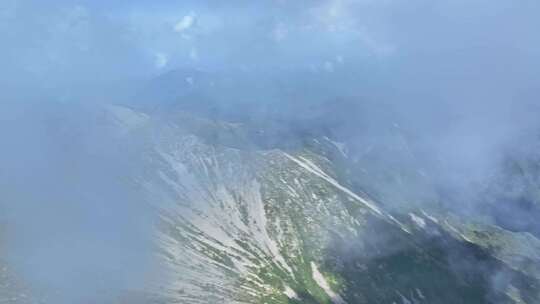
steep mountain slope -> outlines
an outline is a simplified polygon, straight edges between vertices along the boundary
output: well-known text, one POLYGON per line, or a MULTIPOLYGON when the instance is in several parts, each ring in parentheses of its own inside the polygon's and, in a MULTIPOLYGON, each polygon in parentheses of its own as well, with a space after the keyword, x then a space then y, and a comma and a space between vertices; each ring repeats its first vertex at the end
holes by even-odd
MULTIPOLYGON (((455 303, 510 302, 520 298, 529 301, 537 297, 538 277, 522 265, 501 255, 506 249, 494 250, 487 239, 466 237, 467 233, 478 230, 463 222, 454 223, 451 216, 444 213, 430 215, 422 210, 391 215, 364 193, 351 190, 338 163, 328 155, 340 148, 335 142, 322 138, 302 147, 286 150, 278 149, 242 148, 237 144, 245 140, 240 125, 218 124, 184 115, 181 120, 153 126, 157 140, 151 144, 149 169, 141 180, 150 201, 158 203, 162 220, 159 232, 160 256, 170 275, 153 292, 166 296, 166 302, 195 303, 400 303, 455 303), (507 278, 495 287, 494 278, 503 272, 507 278), (189 127, 191 118, 199 121, 195 129, 189 127), (202 132, 208 125, 212 126, 213 133, 202 132)), ((538 264, 534 243, 509 236, 531 250, 516 251, 528 257, 533 266, 538 264)), ((511 245, 495 241, 499 248, 516 248, 511 245)), ((501 230, 483 227, 489 232, 501 230)))
MULTIPOLYGON (((439 204, 425 202, 439 199, 426 176, 417 171, 412 156, 405 156, 394 164, 388 165, 376 158, 378 151, 396 149, 410 154, 400 136, 389 136, 383 147, 374 147, 362 155, 347 143, 325 135, 298 133, 292 144, 274 145, 275 139, 267 140, 264 126, 255 131, 252 124, 223 122, 183 111, 144 113, 125 107, 107 106, 96 111, 96 118, 101 130, 89 132, 99 138, 100 147, 90 140, 94 158, 112 149, 124 158, 125 166, 115 167, 114 176, 136 193, 134 202, 148 204, 159 216, 151 236, 156 246, 153 254, 159 266, 140 289, 124 291, 110 303, 246 303, 258 304, 453 303, 536 303, 540 298, 540 240, 529 233, 509 231, 492 223, 457 216, 439 204)), ((8 279, 1 267, 5 303, 39 303, 21 298, 23 293, 9 287, 15 279, 8 279)))

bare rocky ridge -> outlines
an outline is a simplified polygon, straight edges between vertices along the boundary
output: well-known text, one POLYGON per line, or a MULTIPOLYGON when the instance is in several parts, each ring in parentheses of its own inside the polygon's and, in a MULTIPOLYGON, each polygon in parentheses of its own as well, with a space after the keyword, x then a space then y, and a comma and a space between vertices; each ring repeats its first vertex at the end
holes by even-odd
MULTIPOLYGON (((304 144, 284 147, 262 147, 249 143, 251 137, 242 124, 213 121, 187 113, 163 116, 140 112, 125 107, 109 106, 99 111, 102 124, 111 138, 137 151, 137 168, 129 172, 128 183, 135 185, 141 199, 158 211, 159 219, 153 234, 160 274, 151 278, 141 290, 126 291, 115 303, 187 303, 192 304, 225 303, 281 304, 298 303, 338 304, 373 303, 534 303, 540 299, 539 241, 534 235, 524 232, 512 232, 498 226, 458 217, 438 206, 430 209, 414 206, 402 210, 392 205, 391 197, 380 191, 381 179, 351 179, 352 170, 368 164, 350 154, 346 144, 327 137, 306 138, 304 144)), ((14 281, 1 267, 0 298, 7 303, 40 303, 26 299, 20 291, 11 287, 14 281)), ((418 178, 404 179, 407 175, 385 168, 391 174, 399 175, 405 182, 417 184, 418 178)))

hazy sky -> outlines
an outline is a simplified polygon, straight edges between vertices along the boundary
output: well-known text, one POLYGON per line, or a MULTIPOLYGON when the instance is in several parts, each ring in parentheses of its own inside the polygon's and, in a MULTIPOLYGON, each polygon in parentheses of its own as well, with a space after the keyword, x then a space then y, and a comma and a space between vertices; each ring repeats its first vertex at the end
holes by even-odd
MULTIPOLYGON (((540 109, 540 35, 539 0, 464 0, 444 1, 422 0, 401 1, 397 0, 280 0, 254 1, 240 0, 132 1, 2 0, 0 4, 0 73, 0 101, 55 100, 74 102, 82 100, 116 102, 117 91, 129 97, 155 75, 179 68, 196 68, 208 71, 256 71, 262 75, 270 72, 294 85, 302 80, 293 71, 306 71, 312 75, 324 75, 326 86, 335 90, 335 96, 349 94, 378 99, 393 106, 410 127, 423 135, 430 152, 442 154, 452 166, 458 163, 465 167, 485 161, 501 144, 538 125, 536 114, 540 109)), ((248 91, 255 103, 264 93, 260 89, 248 91)))
POLYGON ((540 36, 536 32, 540 25, 538 1, 482 0, 464 1, 333 0, 203 1, 79 1, 55 0, 51 1, 5 0, 0 3, 0 64, 2 68, 0 82, 14 88, 24 87, 53 89, 79 85, 86 86, 110 84, 146 78, 177 67, 196 67, 204 69, 286 69, 303 68, 326 73, 351 70, 365 72, 364 79, 383 73, 383 80, 389 89, 397 87, 410 93, 421 91, 429 98, 445 95, 446 99, 463 98, 484 100, 496 96, 507 100, 537 97, 540 66, 540 36))
POLYGON ((115 91, 134 92, 149 79, 166 71, 186 67, 212 71, 223 70, 235 71, 256 70, 263 74, 270 71, 294 84, 290 71, 304 70, 317 75, 324 75, 329 87, 336 86, 336 97, 345 80, 349 91, 364 96, 378 96, 394 105, 415 129, 428 129, 436 149, 447 150, 449 146, 467 147, 452 157, 475 160, 501 138, 513 137, 516 131, 536 124, 540 92, 540 17, 540 2, 535 0, 466 0, 444 1, 422 0, 303 0, 233 1, 195 0, 178 1, 32 0, 2 0, 0 4, 0 97, 1 101, 47 100, 76 101, 82 99, 115 101, 115 91))

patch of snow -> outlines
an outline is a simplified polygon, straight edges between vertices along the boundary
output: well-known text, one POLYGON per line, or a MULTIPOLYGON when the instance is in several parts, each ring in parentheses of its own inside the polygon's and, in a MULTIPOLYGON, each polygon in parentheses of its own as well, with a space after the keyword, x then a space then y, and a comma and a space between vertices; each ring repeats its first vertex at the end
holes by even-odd
POLYGON ((334 141, 327 137, 324 137, 324 138, 335 146, 345 158, 346 157, 348 156, 348 150, 346 144, 344 143, 334 141))
POLYGON ((371 202, 359 196, 347 188, 338 183, 336 180, 329 176, 321 169, 311 161, 304 158, 303 157, 297 158, 287 153, 284 153, 286 157, 296 163, 303 168, 319 177, 323 179, 338 189, 357 200, 376 213, 380 215, 383 215, 382 211, 376 206, 371 202))
POLYGON ((421 210, 421 212, 425 217, 429 219, 435 223, 439 223, 438 219, 428 214, 423 210, 421 210))
POLYGON ((312 277, 319 287, 321 287, 330 298, 334 304, 346 304, 346 303, 341 296, 333 291, 324 277, 319 270, 316 264, 312 261, 311 263, 312 277))
POLYGON ((364 205, 372 211, 378 215, 385 217, 399 226, 401 230, 407 233, 412 233, 406 228, 407 227, 392 216, 392 215, 384 213, 370 200, 365 199, 359 196, 353 192, 349 189, 343 186, 337 181, 328 175, 321 169, 311 161, 305 158, 301 157, 297 158, 287 153, 284 153, 285 156, 296 163, 303 168, 319 177, 323 179, 335 187, 364 205))
POLYGON ((299 298, 295 291, 288 286, 286 285, 285 284, 283 293, 290 299, 299 299, 299 298))
POLYGON ((277 263, 287 270, 290 274, 294 276, 294 273, 292 269, 287 263, 284 258, 281 254, 277 244, 274 240, 270 238, 266 228, 267 224, 267 218, 262 199, 260 191, 260 186, 258 182, 254 181, 253 183, 254 189, 251 196, 252 207, 249 218, 255 219, 255 223, 259 226, 251 230, 255 234, 255 238, 259 244, 264 246, 275 259, 277 263))
POLYGON ((424 294, 422 292, 419 288, 417 288, 415 289, 420 299, 424 300, 425 298, 424 294))
POLYGON ((414 304, 409 300, 402 294, 398 291, 395 292, 400 296, 400 297, 402 301, 402 304, 414 304))
POLYGON ((459 236, 464 240, 470 243, 474 243, 474 242, 461 232, 456 228, 449 223, 449 222, 445 220, 445 224, 451 231, 455 233, 459 236))
POLYGON ((409 215, 411 219, 418 227, 422 228, 422 229, 426 227, 426 223, 424 219, 418 216, 413 213, 409 213, 409 215))

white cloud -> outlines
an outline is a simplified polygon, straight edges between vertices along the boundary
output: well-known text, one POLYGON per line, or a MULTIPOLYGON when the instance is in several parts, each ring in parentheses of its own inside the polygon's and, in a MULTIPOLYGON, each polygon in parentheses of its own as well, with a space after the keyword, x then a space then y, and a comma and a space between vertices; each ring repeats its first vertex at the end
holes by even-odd
POLYGON ((168 55, 163 53, 156 53, 155 56, 155 67, 159 69, 164 68, 168 63, 168 55))
POLYGON ((344 0, 332 0, 330 1, 325 1, 322 5, 314 7, 311 11, 312 14, 315 19, 318 20, 320 26, 331 32, 342 31, 346 31, 351 29, 354 25, 354 18, 352 18, 349 9, 350 1, 344 0))
POLYGON ((190 51, 189 56, 191 60, 196 61, 199 59, 199 54, 197 48, 192 48, 190 51))
MULTIPOLYGON (((368 23, 366 24, 361 17, 363 13, 359 13, 364 9, 368 12, 372 9, 375 2, 371 0, 328 0, 312 8, 309 13, 314 23, 313 29, 329 35, 332 37, 347 37, 348 40, 358 42, 373 55, 380 56, 387 56, 391 55, 396 51, 396 47, 390 43, 381 39, 368 23)), ((336 58, 336 64, 344 64, 342 59, 336 58)))
POLYGON ((362 28, 357 31, 358 37, 363 44, 365 46, 375 55, 381 56, 385 56, 392 55, 396 51, 396 47, 394 45, 380 41, 376 40, 373 36, 368 33, 367 29, 362 28))
POLYGON ((196 19, 196 14, 192 11, 190 14, 183 17, 180 21, 176 23, 174 27, 174 31, 180 33, 185 31, 193 27, 195 23, 196 19))
POLYGON ((326 61, 323 65, 324 70, 328 72, 333 72, 335 68, 334 63, 330 61, 326 61))
POLYGON ((285 39, 287 36, 289 32, 285 24, 283 23, 278 23, 274 28, 272 31, 271 35, 273 39, 277 42, 279 42, 285 39))

